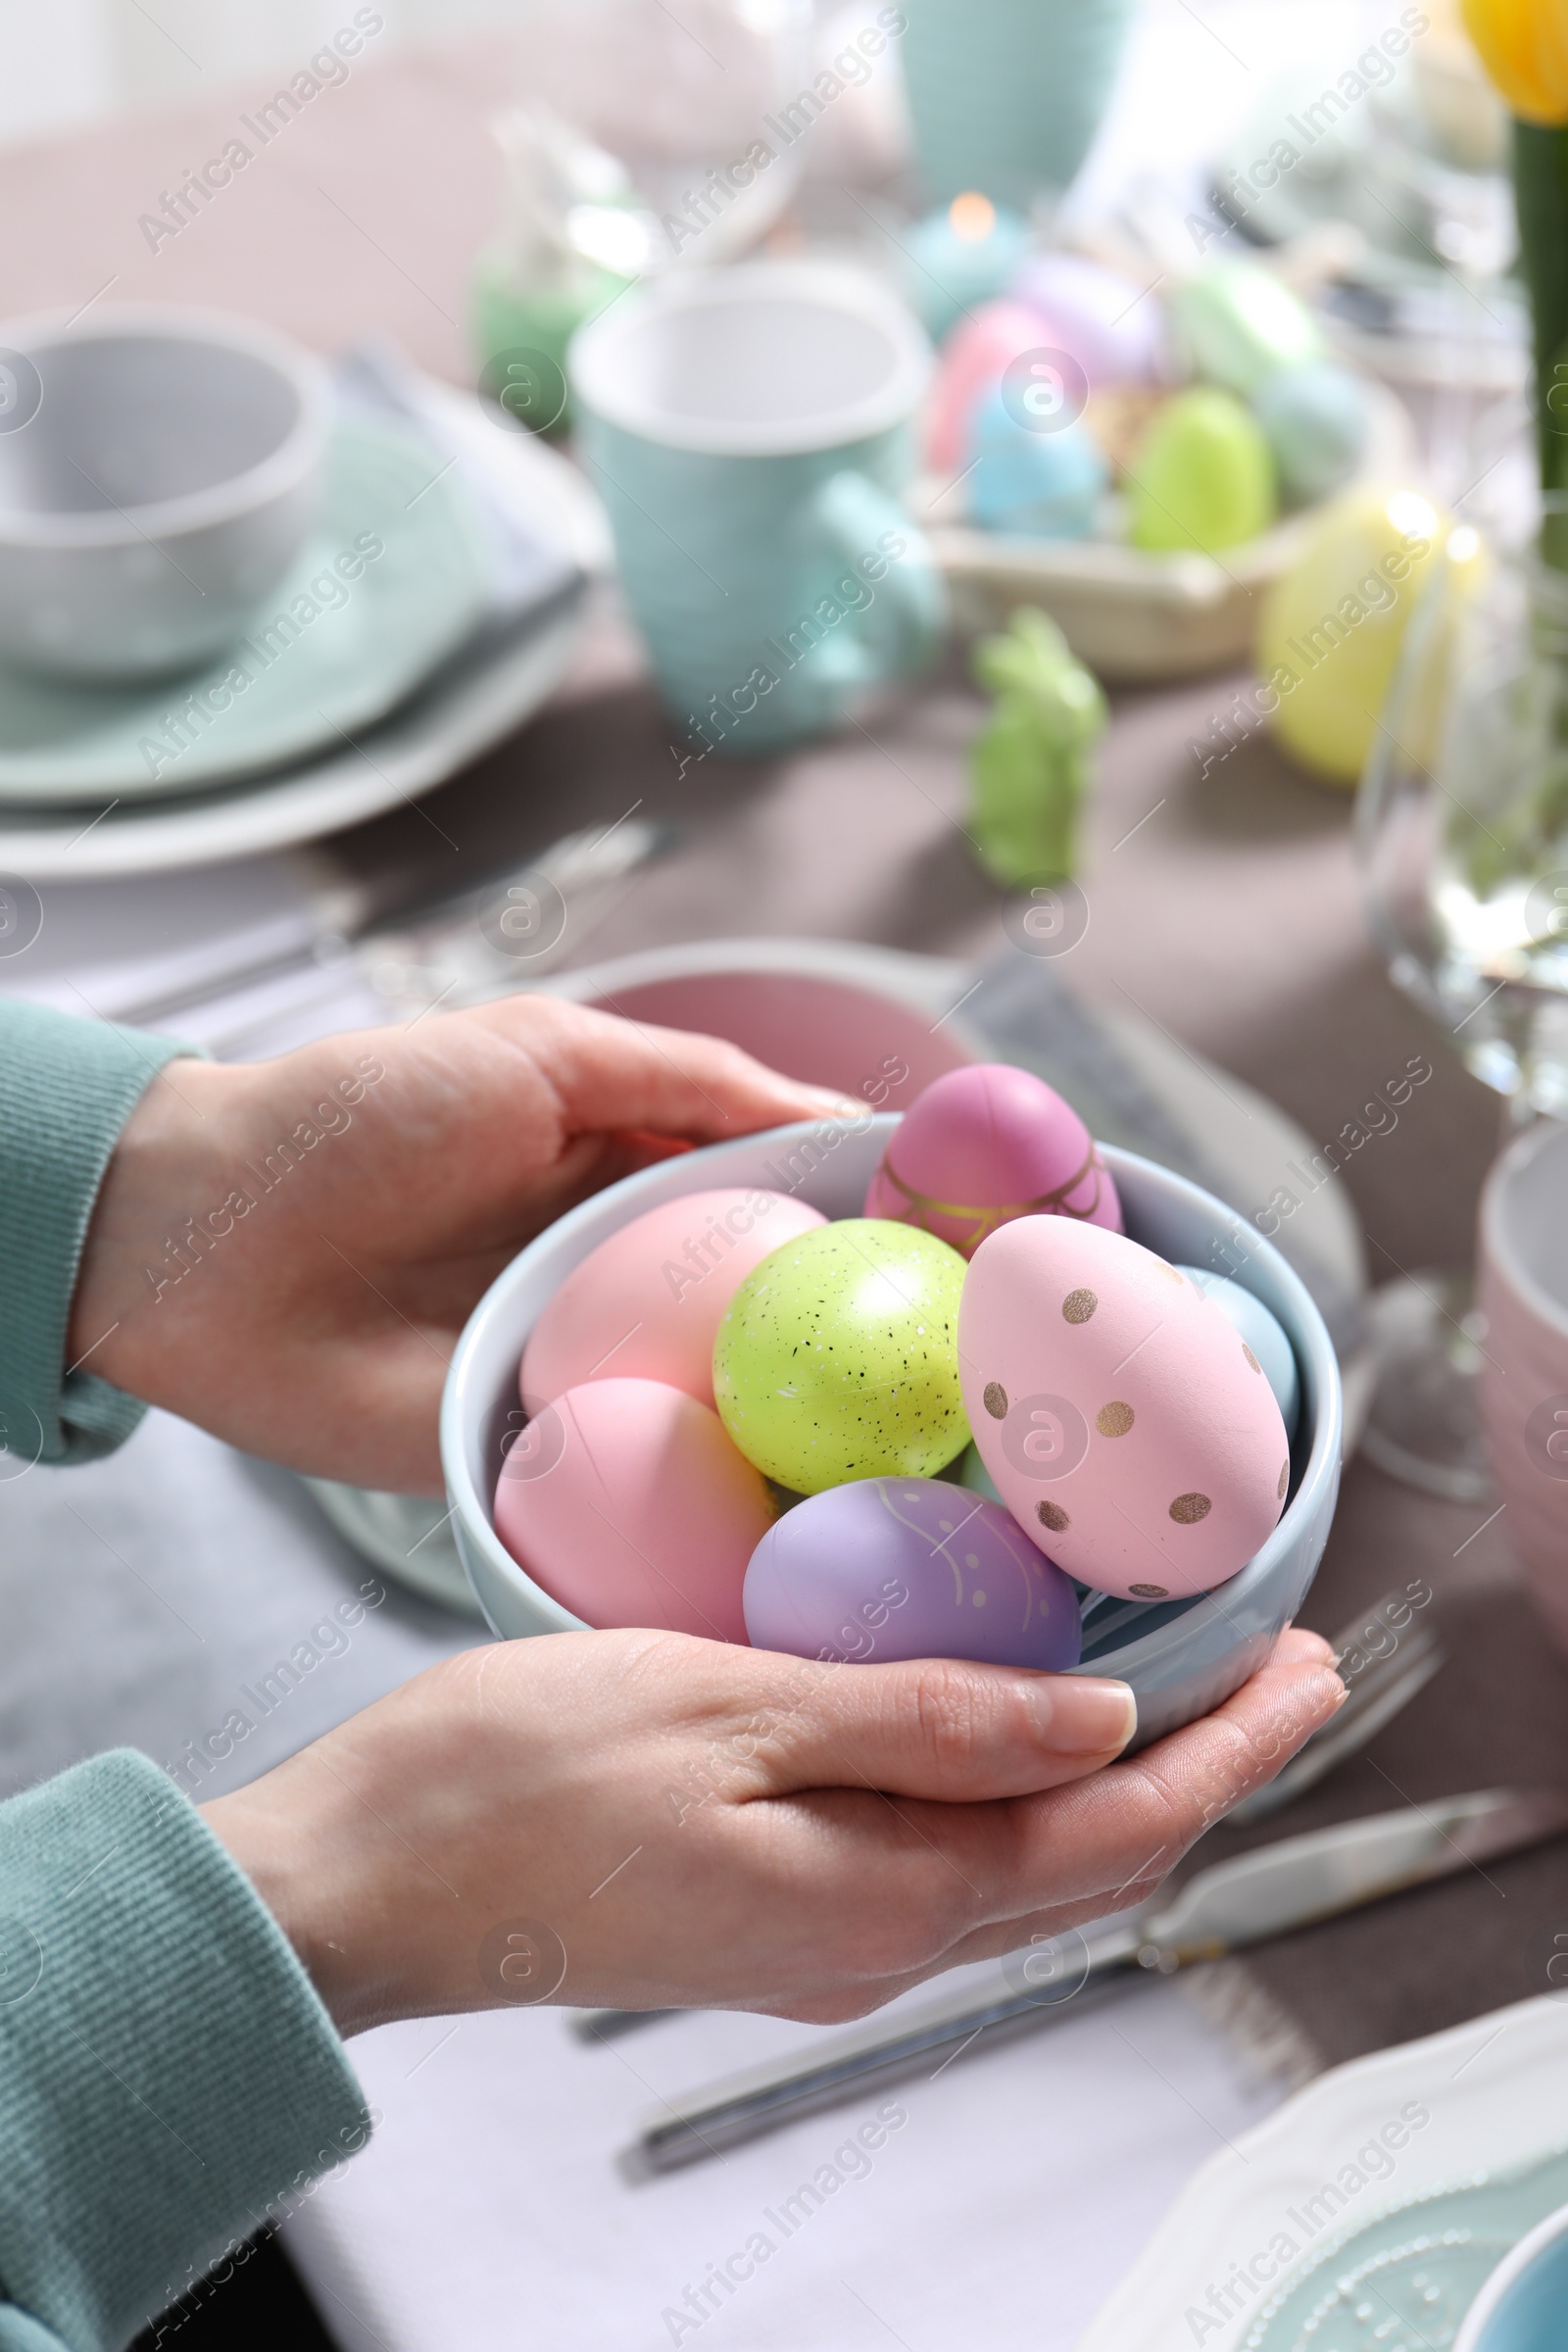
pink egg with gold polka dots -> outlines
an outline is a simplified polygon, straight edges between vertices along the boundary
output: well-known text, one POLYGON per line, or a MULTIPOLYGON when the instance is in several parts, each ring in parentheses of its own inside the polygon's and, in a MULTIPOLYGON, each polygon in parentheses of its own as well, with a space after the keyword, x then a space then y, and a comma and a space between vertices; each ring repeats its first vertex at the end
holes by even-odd
POLYGON ((1259 1549, 1280 1517, 1290 1481, 1289 1446, 1278 1404, 1259 1363, 1224 1312, 1179 1270, 1126 1236, 1059 1217, 1029 1216, 1004 1225, 983 1243, 971 1261, 959 1306, 958 1348, 963 1401, 978 1449, 1002 1498, 1019 1524, 1070 1575, 1111 1594, 1152 1601, 1207 1592, 1237 1574, 1259 1549))

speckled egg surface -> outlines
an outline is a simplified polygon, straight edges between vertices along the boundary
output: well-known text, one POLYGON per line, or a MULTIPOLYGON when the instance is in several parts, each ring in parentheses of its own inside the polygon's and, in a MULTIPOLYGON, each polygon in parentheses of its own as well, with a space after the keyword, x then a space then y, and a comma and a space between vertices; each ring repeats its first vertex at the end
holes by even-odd
POLYGON ((958 1323, 962 1386, 977 1447, 1010 1512, 1071 1576, 1119 1596, 1151 1600, 1202 1592, 1235 1576, 1261 1546, 1279 1517, 1289 1483, 1289 1448, 1279 1407, 1258 1362, 1221 1309, 1177 1269, 1128 1238, 1055 1217, 1032 1217, 1005 1225, 983 1244, 971 1263, 958 1323))
POLYGON ((710 1405, 713 1340, 723 1311, 746 1274, 784 1241, 826 1222, 820 1211, 800 1200, 764 1189, 691 1193, 651 1210, 612 1234, 573 1270, 548 1301, 526 1344, 518 1381, 530 1410, 591 1379, 639 1378, 664 1382, 710 1405))
POLYGON ((943 1480, 879 1477, 828 1490, 794 1507, 762 1538, 748 1567, 744 1590, 745 1623, 754 1645, 825 1660, 870 1663, 927 1657, 956 1657, 1056 1672, 1077 1664, 1081 1645, 1081 1618, 1072 1583, 1027 1538, 1007 1511, 943 1480))
POLYGON ((746 1642, 741 1592, 748 1561, 775 1515, 763 1478, 736 1451, 712 1409, 671 1386, 639 1379, 609 1379, 578 1386, 547 1405, 526 1424, 505 1457, 492 1505, 496 1531, 515 1559, 546 1592, 591 1626, 663 1628, 715 1640, 746 1642))
POLYGON ((849 1481, 898 1474, 932 1475, 955 1456, 969 1439, 958 1376, 957 1326, 965 1264, 957 1252, 930 1234, 884 1220, 849 1218, 803 1235, 771 1253, 741 1285, 720 1322, 713 1354, 713 1392, 718 1411, 737 1447, 767 1476, 807 1495, 849 1481))

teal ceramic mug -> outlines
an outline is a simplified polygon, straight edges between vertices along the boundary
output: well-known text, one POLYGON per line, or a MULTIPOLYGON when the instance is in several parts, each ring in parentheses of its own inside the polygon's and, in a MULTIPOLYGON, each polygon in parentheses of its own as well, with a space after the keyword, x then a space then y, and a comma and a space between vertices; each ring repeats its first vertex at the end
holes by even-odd
POLYGON ((900 48, 920 181, 933 203, 944 204, 971 188, 1021 214, 1066 190, 1076 175, 1099 128, 1123 49, 1133 0, 904 0, 907 24, 900 48))
POLYGON ((867 692, 917 671, 936 648, 947 612, 941 577, 929 550, 899 502, 914 464, 913 422, 930 381, 931 349, 918 322, 881 279, 836 263, 759 262, 658 279, 622 297, 573 338, 567 366, 584 454, 611 515, 621 583, 648 650, 658 690, 693 752, 763 753, 833 728, 867 692))

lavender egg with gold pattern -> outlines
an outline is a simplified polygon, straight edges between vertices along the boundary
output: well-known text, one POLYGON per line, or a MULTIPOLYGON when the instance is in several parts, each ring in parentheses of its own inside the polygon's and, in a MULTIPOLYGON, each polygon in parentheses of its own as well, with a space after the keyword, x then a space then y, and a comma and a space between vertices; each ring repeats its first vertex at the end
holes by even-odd
POLYGON ((1071 1580, 1028 1539, 1008 1512, 956 1485, 935 1479, 881 1477, 825 1490, 790 1509, 760 1541, 746 1572, 742 1606, 752 1645, 825 1660, 872 1663, 943 1656, 1059 1672, 1077 1664, 1081 1643, 1079 1605, 1071 1580))
POLYGON ((1074 1578, 1121 1597, 1157 1600, 1208 1592, 1237 1574, 1258 1552, 1280 1517, 1290 1483, 1289 1446, 1280 1408, 1258 1357, 1219 1306, 1188 1275, 1124 1235, 1043 1215, 1011 1222, 981 1245, 966 1274, 959 1314, 958 1352, 963 1398, 976 1446, 1004 1501, 1025 1531, 1050 1544, 1053 1558, 1074 1578))
POLYGON ((1054 1089, 1028 1071, 1006 1064, 974 1064, 943 1075, 918 1095, 894 1135, 865 1196, 864 1215, 915 1224, 969 1256, 997 1227, 1023 1216, 1054 1215, 1120 1232, 1124 1221, 1114 1183, 1081 1118, 1054 1089))

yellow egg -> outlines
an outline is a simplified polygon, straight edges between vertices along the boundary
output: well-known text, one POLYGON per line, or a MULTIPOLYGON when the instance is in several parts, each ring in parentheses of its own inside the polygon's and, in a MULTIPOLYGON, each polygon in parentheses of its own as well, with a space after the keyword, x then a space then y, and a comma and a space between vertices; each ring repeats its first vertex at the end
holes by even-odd
POLYGON ((1473 531, 1455 532, 1452 517, 1417 490, 1357 488, 1322 509, 1298 557, 1266 594, 1254 653, 1276 734, 1290 753, 1324 779, 1348 788, 1357 781, 1376 731, 1410 618, 1438 557, 1453 535, 1453 563, 1461 570, 1480 570, 1480 549, 1473 531))

